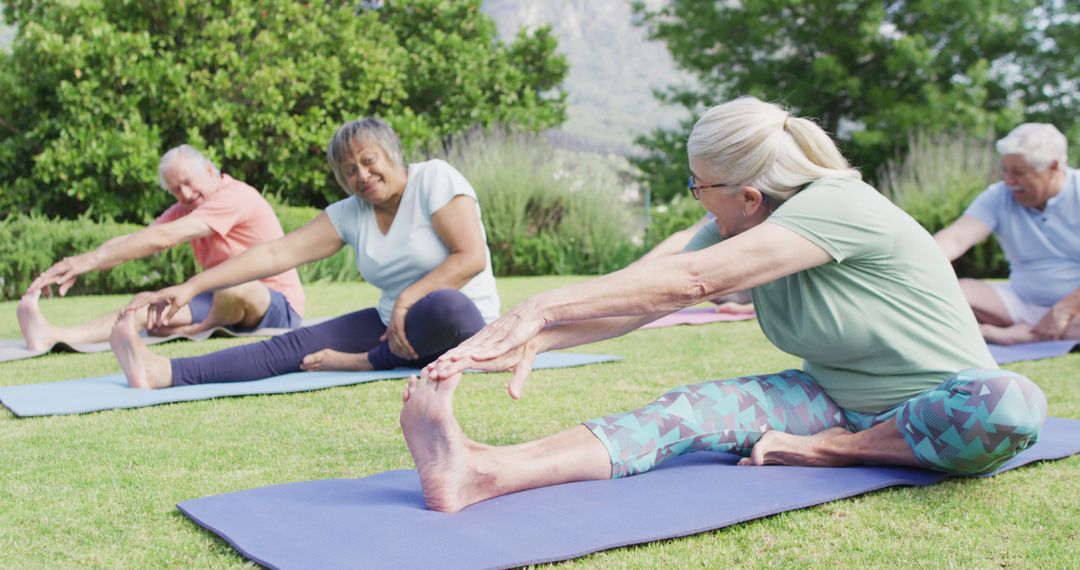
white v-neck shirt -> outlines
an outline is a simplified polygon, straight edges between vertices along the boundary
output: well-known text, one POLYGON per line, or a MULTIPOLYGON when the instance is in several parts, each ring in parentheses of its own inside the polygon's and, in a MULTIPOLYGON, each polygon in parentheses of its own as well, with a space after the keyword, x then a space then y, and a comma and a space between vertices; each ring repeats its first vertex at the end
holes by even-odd
POLYGON ((354 195, 330 205, 325 210, 333 226, 343 241, 355 250, 357 267, 362 277, 382 291, 377 310, 383 323, 388 325, 394 304, 401 292, 441 264, 449 255, 449 251, 432 226, 432 216, 455 197, 461 195, 469 196, 475 203, 481 233, 485 243, 486 268, 460 289, 478 308, 485 322, 491 322, 499 316, 499 299, 475 190, 459 171, 444 161, 436 159, 409 165, 407 181, 397 212, 386 235, 380 232, 373 207, 354 195))

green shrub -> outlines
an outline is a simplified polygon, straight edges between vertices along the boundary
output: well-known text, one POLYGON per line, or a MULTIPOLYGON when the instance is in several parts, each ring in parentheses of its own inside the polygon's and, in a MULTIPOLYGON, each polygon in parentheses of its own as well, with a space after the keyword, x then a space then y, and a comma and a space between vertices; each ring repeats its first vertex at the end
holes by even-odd
MULTIPOLYGON (((51 220, 39 215, 12 216, 0 221, 0 299, 17 299, 36 276, 62 258, 91 250, 111 238, 136 231, 143 226, 134 224, 94 221, 85 216, 77 220, 51 220)), ((88 273, 80 276, 70 294, 96 294, 129 293, 158 289, 182 282, 199 270, 190 247, 183 245, 149 257, 121 264, 108 271, 88 273)), ((346 247, 331 257, 298 268, 302 282, 307 283, 326 281, 349 281, 357 278, 353 254, 350 248, 346 247)), ((296 229, 315 217, 320 211, 314 208, 291 207, 273 204, 286 232, 296 229)))
POLYGON ((674 233, 688 228, 695 224, 707 213, 699 201, 693 199, 687 191, 676 195, 668 203, 662 203, 651 206, 647 234, 646 246, 651 249, 674 233))
POLYGON ((560 87, 568 67, 548 26, 521 32, 510 42, 499 41, 494 21, 480 10, 481 0, 400 0, 382 3, 234 0, 227 2, 155 1, 3 1, 5 16, 17 29, 10 54, 0 52, 0 211, 74 219, 89 212, 94 218, 146 223, 169 202, 155 186, 158 157, 167 149, 185 141, 207 152, 225 171, 261 190, 286 193, 290 203, 319 206, 339 197, 322 150, 337 127, 346 120, 378 114, 395 127, 407 147, 423 145, 479 125, 510 123, 538 129, 559 125, 565 118, 566 96, 560 87))
POLYGON ((641 253, 634 240, 640 224, 636 223, 634 207, 626 196, 628 166, 618 158, 556 150, 543 137, 517 133, 489 132, 475 133, 456 142, 446 152, 447 161, 460 170, 476 189, 481 206, 494 268, 497 275, 595 274, 609 272, 625 266, 641 253))
MULTIPOLYGON (((0 222, 0 289, 3 299, 18 298, 34 278, 57 261, 64 257, 91 250, 110 238, 138 230, 141 226, 132 224, 108 222, 95 222, 84 216, 77 220, 49 220, 40 215, 10 217, 0 222)), ((70 294, 100 294, 154 290, 181 282, 194 273, 197 267, 190 246, 175 248, 150 257, 121 264, 108 271, 88 273, 80 276, 70 294)))
MULTIPOLYGON (((909 151, 903 160, 889 161, 879 174, 880 190, 930 232, 939 231, 957 219, 977 195, 996 179, 997 160, 993 150, 993 138, 965 134, 938 136, 917 133, 909 139, 909 151)), ((1005 277, 1008 273, 1008 264, 998 243, 992 238, 974 247, 953 263, 960 277, 1005 277)))

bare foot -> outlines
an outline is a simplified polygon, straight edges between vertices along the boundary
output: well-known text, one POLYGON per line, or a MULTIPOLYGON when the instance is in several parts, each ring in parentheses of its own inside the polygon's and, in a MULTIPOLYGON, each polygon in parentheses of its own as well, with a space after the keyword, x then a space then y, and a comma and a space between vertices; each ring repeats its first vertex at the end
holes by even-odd
POLYGON ((300 365, 300 369, 306 371, 332 370, 351 371, 368 371, 373 370, 366 353, 345 353, 330 349, 324 349, 304 357, 300 365))
POLYGON ((1002 327, 986 324, 980 324, 980 330, 985 340, 989 343, 1008 345, 1029 342, 1034 342, 1038 340, 1033 331, 1033 329, 1030 325, 1022 324, 1016 324, 1006 327, 1002 327))
POLYGON ((752 449, 751 456, 740 460, 738 465, 776 465, 830 467, 850 465, 859 463, 859 461, 839 457, 834 452, 836 443, 842 438, 850 437, 852 433, 841 427, 834 427, 810 436, 798 436, 775 430, 766 431, 752 449))
POLYGON ((403 397, 404 403, 400 419, 405 438, 418 470, 426 504, 432 510, 451 513, 456 512, 469 505, 497 495, 492 478, 483 474, 476 466, 480 455, 487 447, 468 440, 454 417, 452 406, 454 393, 462 378, 459 374, 441 382, 425 378, 410 377, 403 397))
POLYGON ((717 305, 714 308, 715 313, 739 315, 751 315, 756 312, 752 303, 741 303, 733 301, 728 301, 717 305))
POLYGON ((113 329, 109 339, 110 345, 131 387, 145 389, 165 388, 172 385, 172 377, 171 364, 169 360, 150 351, 139 336, 134 314, 129 312, 121 315, 113 329))
POLYGON ((22 297, 17 307, 17 319, 28 348, 32 350, 43 350, 51 348, 57 340, 54 328, 45 318, 39 307, 39 301, 41 290, 27 291, 22 297))

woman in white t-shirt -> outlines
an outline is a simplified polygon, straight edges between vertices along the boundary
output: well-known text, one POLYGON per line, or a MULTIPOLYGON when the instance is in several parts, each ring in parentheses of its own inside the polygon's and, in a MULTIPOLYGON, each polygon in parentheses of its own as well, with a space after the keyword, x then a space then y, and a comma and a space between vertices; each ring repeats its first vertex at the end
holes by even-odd
POLYGON ((338 182, 350 197, 333 204, 308 224, 278 240, 260 245, 177 286, 136 296, 114 328, 110 342, 131 387, 143 388, 253 380, 300 370, 378 370, 402 366, 421 367, 466 339, 498 316, 499 302, 476 194, 467 180, 449 164, 438 159, 406 166, 399 139, 391 127, 376 118, 349 121, 338 129, 328 147, 328 160, 338 182), (133 310, 149 305, 151 318, 163 325, 197 294, 277 274, 305 263, 331 256, 347 244, 354 248, 359 273, 382 292, 378 305, 260 342, 193 358, 167 359, 148 351, 134 327, 133 310))

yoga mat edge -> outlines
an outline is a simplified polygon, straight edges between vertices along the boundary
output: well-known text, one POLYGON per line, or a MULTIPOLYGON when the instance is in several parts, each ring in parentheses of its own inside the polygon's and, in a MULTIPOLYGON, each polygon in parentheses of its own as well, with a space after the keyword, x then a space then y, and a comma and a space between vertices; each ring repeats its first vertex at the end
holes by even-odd
MULTIPOLYGON (((479 503, 453 516, 418 509, 413 503, 420 492, 414 471, 396 470, 359 478, 287 483, 178 502, 177 508, 199 526, 219 536, 251 560, 270 567, 292 567, 303 563, 304 549, 317 550, 327 568, 351 559, 361 564, 420 567, 438 555, 444 567, 506 568, 567 560, 605 550, 690 536, 765 517, 900 486, 924 487, 951 477, 945 474, 914 468, 881 466, 826 469, 782 467, 740 468, 731 454, 702 452, 674 458, 649 474, 621 480, 573 483, 512 494, 479 503), (291 539, 297 544, 272 544, 270 556, 261 536, 293 536, 294 530, 311 526, 313 512, 322 525, 342 524, 333 529, 358 537, 357 543, 333 550, 331 538, 326 543, 306 544, 301 535, 291 539), (381 536, 401 528, 414 528, 429 547, 420 553, 379 542, 381 536), (692 492, 701 485, 744 485, 743 499, 702 498, 692 492), (626 516, 627 504, 655 513, 643 522, 626 516), (498 545, 484 539, 492 532, 502 532, 498 545), (649 510, 659 504, 670 505, 670 512, 649 510), (767 496, 755 491, 780 488, 779 493, 767 496), (229 527, 242 537, 233 540, 229 527), (535 542, 546 537, 552 544, 535 542), (589 513, 575 520, 575 513, 589 513)), ((1012 459, 997 471, 969 479, 991 476, 1029 464, 1064 458, 1080 452, 1080 420, 1048 418, 1040 443, 1012 459)))
MULTIPOLYGON (((117 409, 125 409, 234 396, 247 396, 311 391, 381 380, 400 379, 419 373, 419 369, 394 369, 385 371, 363 372, 297 372, 255 381, 184 386, 157 390, 141 390, 128 387, 122 375, 116 374, 81 379, 0 387, 0 403, 18 417, 24 417, 77 414, 117 409)), ((533 368, 538 369, 575 367, 621 360, 619 356, 564 352, 550 352, 538 355, 533 368)))

